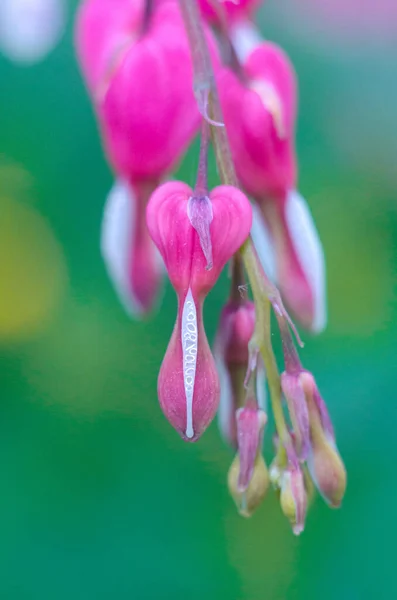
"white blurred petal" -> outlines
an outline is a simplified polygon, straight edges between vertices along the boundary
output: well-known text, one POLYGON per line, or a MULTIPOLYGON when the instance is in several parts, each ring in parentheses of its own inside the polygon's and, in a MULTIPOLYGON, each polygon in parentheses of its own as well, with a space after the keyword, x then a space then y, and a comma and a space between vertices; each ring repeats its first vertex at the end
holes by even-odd
POLYGON ((253 23, 247 20, 245 21, 237 21, 235 25, 231 29, 230 33, 233 46, 239 60, 245 62, 247 58, 255 48, 262 44, 264 40, 259 31, 253 23))
POLYGON ((325 263, 323 249, 316 227, 308 206, 304 198, 295 190, 291 190, 288 195, 285 210, 285 217, 291 240, 301 267, 310 286, 314 300, 314 317, 311 329, 315 332, 321 331, 325 326, 327 317, 326 312, 325 269, 325 263))
POLYGON ((252 239, 260 261, 267 276, 273 283, 276 283, 276 257, 270 232, 257 205, 255 203, 252 207, 253 211, 253 219, 251 231, 252 239))
POLYGON ((58 42, 63 32, 66 19, 66 7, 65 0, 0 0, 0 50, 10 59, 16 62, 29 64, 40 61, 53 49, 58 42))
POLYGON ((104 211, 101 234, 101 251, 108 274, 115 288, 120 300, 128 314, 133 317, 141 314, 142 310, 139 304, 133 296, 129 276, 133 242, 135 218, 135 198, 128 183, 122 180, 117 180, 113 186, 107 198, 104 211))

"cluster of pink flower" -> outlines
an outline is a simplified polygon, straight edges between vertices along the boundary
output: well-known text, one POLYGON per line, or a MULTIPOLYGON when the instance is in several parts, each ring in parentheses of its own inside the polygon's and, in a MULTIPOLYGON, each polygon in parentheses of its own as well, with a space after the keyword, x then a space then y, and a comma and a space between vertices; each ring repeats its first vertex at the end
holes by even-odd
POLYGON ((340 505, 347 481, 328 413, 311 374, 301 367, 291 333, 293 326, 283 306, 283 300, 302 326, 317 332, 325 325, 324 271, 322 250, 308 207, 296 190, 296 161, 294 135, 296 112, 296 82, 293 66, 278 45, 262 40, 251 18, 260 1, 174 0, 83 0, 77 17, 76 42, 79 60, 98 119, 106 154, 117 178, 107 200, 102 231, 102 251, 108 271, 124 305, 133 316, 149 313, 155 303, 165 268, 179 300, 175 327, 159 373, 158 395, 164 414, 184 440, 197 441, 218 411, 221 434, 238 452, 229 472, 229 487, 241 513, 249 516, 264 497, 270 480, 279 493, 281 506, 297 534, 303 529, 308 501, 315 485, 331 507, 340 505), (229 261, 232 277, 230 298, 223 310, 212 356, 203 325, 203 302, 229 261), (185 151, 201 127, 201 147, 195 188, 169 178, 185 151), (267 421, 266 378, 276 424, 275 457, 268 472, 262 454, 263 433, 267 421), (270 340, 270 305, 274 307, 284 346, 285 372, 279 377, 270 340), (209 191, 207 179, 208 146, 212 138, 222 185, 209 191), (246 291, 251 286, 254 302, 249 300, 246 291))

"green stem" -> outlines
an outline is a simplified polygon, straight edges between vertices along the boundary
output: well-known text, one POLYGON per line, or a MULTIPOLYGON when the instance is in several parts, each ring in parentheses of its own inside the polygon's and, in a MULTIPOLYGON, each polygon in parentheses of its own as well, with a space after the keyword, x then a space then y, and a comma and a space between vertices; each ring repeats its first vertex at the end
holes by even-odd
MULTIPOLYGON (((194 71, 194 87, 199 103, 202 99, 201 92, 207 92, 208 112, 211 119, 211 132, 220 179, 223 184, 239 187, 238 181, 232 158, 230 147, 225 126, 218 126, 223 123, 223 117, 209 51, 200 14, 197 0, 179 0, 181 10, 190 44, 194 71)), ((254 247, 250 236, 240 250, 240 252, 252 291, 256 310, 256 324, 254 333, 250 343, 250 352, 253 357, 260 351, 263 359, 266 371, 276 427, 281 443, 288 443, 290 439, 282 407, 280 379, 271 341, 270 308, 272 302, 272 294, 279 298, 278 290, 271 284, 265 274, 254 247)))

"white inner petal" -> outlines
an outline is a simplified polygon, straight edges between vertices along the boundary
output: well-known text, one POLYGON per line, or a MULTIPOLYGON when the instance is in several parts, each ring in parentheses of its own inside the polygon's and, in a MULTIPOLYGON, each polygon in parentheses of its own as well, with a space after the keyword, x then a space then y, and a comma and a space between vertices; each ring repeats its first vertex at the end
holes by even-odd
POLYGON ((257 205, 255 203, 252 207, 253 213, 253 218, 251 230, 251 235, 262 266, 268 278, 274 283, 276 283, 276 264, 275 253, 270 232, 257 205))
POLYGON ((244 62, 256 47, 263 43, 263 39, 259 31, 252 22, 247 20, 245 21, 237 21, 236 25, 232 27, 230 34, 232 42, 239 60, 244 62))
POLYGON ((117 179, 107 198, 105 206, 101 232, 101 251, 108 274, 115 288, 120 300, 128 314, 133 317, 139 315, 142 311, 139 303, 132 293, 130 282, 130 263, 132 251, 135 217, 135 199, 131 189, 126 181, 117 179))
POLYGON ((326 303, 325 280, 325 264, 323 250, 321 242, 313 219, 307 204, 301 195, 295 190, 291 190, 288 195, 286 206, 286 221, 292 243, 295 249, 301 267, 304 272, 312 291, 314 302, 314 317, 312 325, 312 331, 319 332, 324 328, 326 323, 326 303))
POLYGON ((186 296, 183 308, 182 317, 181 337, 183 356, 183 366, 184 384, 186 403, 186 437, 191 438, 194 436, 193 422, 193 400, 196 370, 197 363, 198 341, 197 314, 195 304, 190 287, 186 296))

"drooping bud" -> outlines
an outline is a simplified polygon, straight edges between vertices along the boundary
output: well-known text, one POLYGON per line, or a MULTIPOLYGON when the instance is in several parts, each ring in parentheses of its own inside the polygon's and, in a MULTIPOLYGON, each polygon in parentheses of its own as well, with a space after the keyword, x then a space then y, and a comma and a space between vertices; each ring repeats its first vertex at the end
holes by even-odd
POLYGON ((159 180, 174 167, 197 131, 200 123, 200 116, 192 88, 192 66, 189 46, 182 19, 177 2, 156 2, 148 27, 144 28, 144 1, 132 2, 124 0, 86 0, 79 13, 77 23, 77 48, 82 68, 98 114, 106 153, 117 174, 130 180, 159 180))
MULTIPOLYGON (((244 384, 248 367, 249 354, 248 345, 255 329, 255 304, 249 301, 238 301, 230 300, 223 309, 214 346, 214 355, 220 379, 221 394, 218 415, 218 424, 224 440, 237 450, 237 434, 236 411, 244 405, 246 398, 246 389, 244 384)), ((265 389, 265 376, 262 361, 259 361, 256 383, 256 396, 259 407, 264 410, 266 402, 265 389)))
POLYGON ((324 402, 319 393, 313 377, 309 372, 303 372, 300 377, 302 387, 305 392, 309 412, 311 447, 307 463, 309 471, 314 483, 326 502, 335 509, 340 506, 346 489, 346 471, 342 460, 337 449, 333 429, 324 402))
POLYGON ((219 384, 214 360, 210 351, 202 322, 202 307, 205 296, 216 282, 225 264, 239 248, 248 236, 252 220, 252 213, 249 201, 238 189, 228 186, 221 186, 211 191, 205 201, 183 182, 168 182, 157 189, 151 197, 147 209, 147 222, 150 235, 161 253, 172 284, 178 296, 178 318, 159 374, 158 389, 160 403, 167 418, 185 440, 196 441, 214 416, 219 402, 219 384), (212 255, 212 265, 208 259, 212 255))
POLYGON ((238 510, 241 515, 245 517, 250 517, 263 500, 266 494, 269 484, 269 476, 267 468, 262 455, 258 453, 255 460, 252 476, 247 488, 243 492, 239 486, 239 480, 241 468, 239 455, 237 454, 229 470, 228 477, 228 485, 229 491, 235 502, 238 510))
POLYGON ((150 194, 153 190, 151 186, 146 185, 135 185, 119 179, 114 185, 107 199, 102 226, 101 239, 101 250, 109 276, 113 283, 120 300, 127 312, 133 317, 145 315, 152 309, 158 295, 164 269, 161 258, 149 235, 146 224, 146 204, 150 194))
POLYGON ((294 70, 286 54, 277 46, 269 42, 264 42, 248 54, 242 66, 244 77, 243 81, 229 69, 225 68, 218 72, 218 82, 224 118, 238 177, 246 191, 257 199, 268 198, 282 198, 288 190, 295 188, 296 178, 296 164, 294 135, 296 112, 296 84, 294 70))
POLYGON ((248 487, 252 477, 257 454, 261 452, 262 444, 263 432, 267 419, 266 415, 263 410, 258 410, 254 405, 252 408, 249 403, 244 408, 240 408, 236 413, 237 429, 238 452, 240 463, 240 469, 238 479, 238 490, 243 493, 248 487))
POLYGON ((290 466, 283 471, 280 481, 280 501, 281 509, 290 522, 294 534, 298 535, 303 532, 307 508, 307 494, 305 484, 304 475, 302 470, 297 463, 295 466, 290 466))
POLYGON ((300 382, 299 373, 290 373, 286 371, 281 374, 281 388, 286 399, 294 433, 295 449, 299 458, 305 460, 309 454, 310 448, 309 423, 309 414, 304 391, 300 382))

